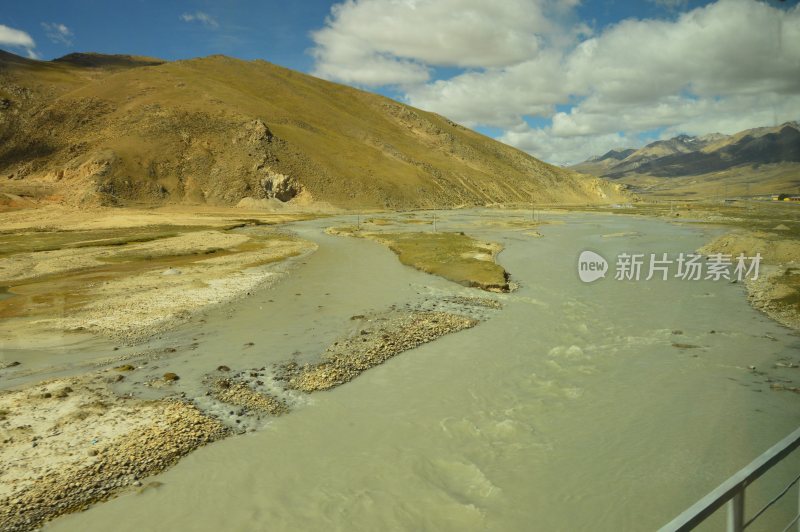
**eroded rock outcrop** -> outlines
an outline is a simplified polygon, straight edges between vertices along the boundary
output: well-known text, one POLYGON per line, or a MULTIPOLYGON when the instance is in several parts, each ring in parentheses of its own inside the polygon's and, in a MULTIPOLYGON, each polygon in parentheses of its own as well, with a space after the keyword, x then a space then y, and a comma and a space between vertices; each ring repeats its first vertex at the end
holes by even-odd
POLYGON ((283 202, 289 201, 299 194, 302 190, 302 185, 294 179, 288 176, 267 170, 268 175, 260 180, 260 184, 267 198, 272 199, 277 199, 283 202))

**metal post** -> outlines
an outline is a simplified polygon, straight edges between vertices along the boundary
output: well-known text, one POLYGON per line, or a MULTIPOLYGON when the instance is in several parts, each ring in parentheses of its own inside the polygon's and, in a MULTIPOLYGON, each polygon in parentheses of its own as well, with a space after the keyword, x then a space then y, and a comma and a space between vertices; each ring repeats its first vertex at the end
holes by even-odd
POLYGON ((741 488, 727 504, 727 532, 743 532, 744 528, 744 488, 741 488))
MULTIPOLYGON (((785 438, 771 447, 750 463, 663 527, 659 532, 687 532, 694 529, 701 523, 724 505, 727 505, 727 531, 732 532, 740 532, 749 524, 744 521, 745 511, 744 493, 745 488, 800 447, 800 427, 785 438)), ((754 514, 751 523, 791 489, 791 484, 797 483, 797 478, 776 497, 760 510, 754 514)), ((798 516, 789 523, 785 530, 794 530, 800 532, 800 526, 794 526, 798 516)), ((800 509, 800 492, 797 501, 800 509)))

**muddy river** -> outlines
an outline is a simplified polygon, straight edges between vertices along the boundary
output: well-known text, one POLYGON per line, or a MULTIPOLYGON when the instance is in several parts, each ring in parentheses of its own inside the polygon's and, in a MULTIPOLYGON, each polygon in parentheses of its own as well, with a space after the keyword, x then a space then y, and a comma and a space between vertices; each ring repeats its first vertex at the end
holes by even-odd
MULTIPOLYGON (((800 337, 748 306, 743 286, 726 282, 671 280, 615 281, 612 276, 587 285, 578 279, 576 264, 579 253, 588 248, 610 259, 623 251, 674 254, 696 250, 718 230, 622 216, 544 213, 540 239, 524 230, 490 223, 509 217, 495 211, 437 212, 437 230, 456 230, 506 246, 498 259, 519 286, 515 292, 495 296, 505 307, 474 328, 453 334, 402 354, 333 391, 289 398, 295 410, 258 430, 204 447, 156 478, 162 486, 124 495, 82 513, 62 517, 44 527, 49 531, 249 530, 462 530, 652 530, 658 528, 800 424, 800 395, 770 389, 767 378, 793 377, 799 369, 775 367, 776 362, 800 359, 800 337)), ((137 350, 178 346, 168 362, 190 394, 193 380, 219 364, 245 367, 315 356, 351 326, 350 316, 421 302, 445 294, 469 295, 477 292, 401 265, 389 250, 369 240, 329 236, 321 230, 335 223, 353 223, 356 217, 300 222, 289 226, 300 236, 317 242, 320 247, 280 283, 224 308, 218 308, 137 350)), ((796 473, 800 460, 783 462, 748 491, 747 507, 751 514, 796 473)), ((28 354, 30 363, 68 365, 107 353, 107 345, 81 344, 28 354)), ((796 509, 796 495, 788 497, 751 528, 774 531, 796 509)), ((720 529, 721 515, 707 529, 720 529)))

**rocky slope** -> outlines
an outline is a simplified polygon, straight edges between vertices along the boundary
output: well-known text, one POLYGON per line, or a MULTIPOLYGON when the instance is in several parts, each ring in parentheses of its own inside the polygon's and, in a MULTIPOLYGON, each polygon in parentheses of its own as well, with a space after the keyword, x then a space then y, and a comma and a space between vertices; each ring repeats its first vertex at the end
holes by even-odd
POLYGON ((800 186, 800 123, 787 122, 779 126, 750 129, 731 135, 715 133, 699 137, 683 135, 667 140, 656 141, 640 149, 614 150, 576 165, 571 169, 629 184, 637 193, 675 198, 682 197, 733 197, 796 192, 800 186))
POLYGON ((79 205, 92 204, 115 205, 179 203, 229 205, 278 205, 288 201, 295 203, 323 202, 343 207, 375 207, 400 208, 535 202, 587 202, 618 201, 624 187, 552 166, 429 112, 421 111, 380 96, 322 80, 261 61, 243 61, 221 56, 172 62, 140 57, 72 54, 51 62, 33 61, 0 51, 0 194, 8 198, 33 197, 79 205))
POLYGON ((776 127, 745 130, 733 135, 712 134, 699 137, 683 135, 667 140, 657 141, 637 150, 613 150, 601 156, 592 158, 571 168, 575 170, 614 179, 640 175, 668 178, 703 175, 746 167, 757 171, 764 166, 774 170, 774 165, 782 164, 795 170, 800 160, 800 125, 796 122, 788 122, 776 127))

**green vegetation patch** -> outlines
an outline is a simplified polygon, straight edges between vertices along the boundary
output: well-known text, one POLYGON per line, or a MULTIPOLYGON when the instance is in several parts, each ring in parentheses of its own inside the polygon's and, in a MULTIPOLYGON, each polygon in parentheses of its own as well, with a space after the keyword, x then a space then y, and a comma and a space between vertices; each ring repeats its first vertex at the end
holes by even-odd
POLYGON ((177 236, 183 233, 212 229, 212 226, 191 226, 153 225, 144 227, 65 231, 42 231, 8 232, 0 233, 0 257, 21 253, 36 252, 102 246, 119 246, 131 243, 139 243, 177 236))
POLYGON ((434 233, 430 232, 401 232, 395 233, 363 234, 383 243, 396 253, 401 263, 431 274, 437 275, 466 286, 475 287, 490 291, 509 292, 508 273, 494 261, 494 257, 500 249, 500 245, 483 243, 463 233, 449 232, 434 233))
POLYGON ((785 294, 781 297, 773 299, 773 303, 780 307, 786 311, 792 311, 795 313, 800 313, 800 268, 787 268, 782 275, 778 276, 774 280, 776 287, 780 293, 785 294))
MULTIPOLYGON (((54 273, 12 283, 12 286, 0 286, 0 319, 27 316, 48 316, 55 312, 62 314, 78 311, 93 299, 92 287, 100 283, 146 272, 184 267, 208 259, 262 250, 273 244, 300 242, 295 236, 273 231, 248 233, 249 240, 226 249, 214 248, 177 253, 167 249, 156 251, 129 250, 121 246, 130 242, 141 242, 175 236, 187 231, 209 230, 211 226, 149 226, 132 229, 118 229, 103 231, 32 232, 25 235, 43 236, 43 239, 29 243, 27 251, 44 251, 47 245, 57 249, 79 248, 93 246, 120 246, 119 253, 101 258, 103 264, 72 271, 54 273)), ((278 262, 299 255, 300 251, 287 247, 269 255, 265 258, 240 265, 242 269, 278 262)), ((0 237, 14 242, 18 249, 23 248, 25 241, 11 239, 18 234, 6 233, 0 237)), ((219 230, 229 230, 233 227, 226 227, 219 230)), ((1 257, 6 250, 2 248, 1 257)))

